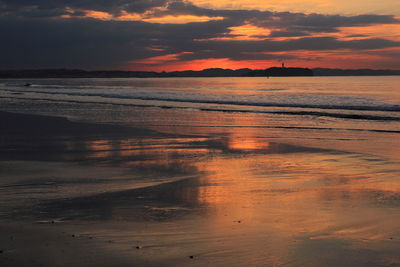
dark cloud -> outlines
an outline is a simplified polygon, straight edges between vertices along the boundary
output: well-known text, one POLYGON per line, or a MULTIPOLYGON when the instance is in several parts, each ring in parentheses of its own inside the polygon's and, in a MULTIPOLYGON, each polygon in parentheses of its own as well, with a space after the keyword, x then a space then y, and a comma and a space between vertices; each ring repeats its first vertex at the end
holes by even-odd
POLYGON ((331 15, 313 14, 291 13, 280 13, 282 21, 287 25, 294 25, 302 27, 339 27, 358 26, 376 24, 389 23, 393 23, 400 22, 392 16, 384 15, 367 15, 349 16, 331 15))
POLYGON ((399 42, 375 38, 345 41, 329 37, 311 37, 316 33, 326 33, 339 32, 338 27, 363 26, 377 24, 400 23, 394 16, 369 15, 355 16, 346 16, 248 10, 217 10, 201 8, 184 1, 152 0, 63 0, 56 1, 48 0, 0 0, 0 31, 3 40, 0 44, 0 51, 1 68, 51 68, 58 67, 99 69, 116 68, 132 61, 169 54, 180 54, 180 59, 185 60, 211 58, 227 58, 238 60, 293 58, 294 56, 273 55, 273 52, 304 50, 315 50, 319 51, 341 49, 377 49, 400 46, 399 42), (150 16, 181 15, 214 16, 224 17, 224 19, 200 23, 174 24, 161 24, 132 21, 104 21, 88 18, 82 18, 82 10, 94 10, 108 12, 118 16, 122 11, 140 13, 153 8, 162 6, 166 8, 153 11, 150 16), (273 30, 269 36, 261 35, 259 41, 207 40, 220 37, 233 37, 230 27, 239 26, 245 24, 251 24, 273 30), (274 37, 298 37, 300 38, 277 41, 274 37), (72 17, 68 19, 59 18, 66 14, 72 17), (162 47, 164 50, 148 49, 152 47, 162 47))
MULTIPOLYGON (((367 39, 347 41, 340 41, 330 37, 308 37, 304 38, 283 41, 272 41, 268 40, 260 41, 243 41, 239 42, 233 41, 216 41, 204 43, 196 46, 197 50, 193 50, 194 54, 185 54, 180 57, 186 60, 190 59, 213 58, 230 58, 235 60, 268 59, 273 59, 275 56, 267 52, 278 52, 302 50, 325 51, 325 50, 346 49, 358 50, 367 49, 377 49, 391 47, 396 47, 400 46, 400 43, 382 39, 367 39)), ((280 55, 276 58, 281 58, 284 56, 280 55)))
POLYGON ((309 33, 305 31, 297 30, 299 31, 287 30, 275 30, 270 33, 269 37, 294 37, 305 36, 309 35, 309 33))
POLYGON ((145 48, 154 43, 151 39, 157 36, 157 27, 148 23, 136 22, 111 22, 86 19, 52 21, 46 20, 18 20, 8 21, 0 20, 0 30, 4 38, 0 45, 2 68, 66 67, 102 68, 115 67, 125 61, 157 55, 145 48))
POLYGON ((0 12, 4 15, 23 17, 34 17, 38 14, 50 17, 58 16, 60 13, 65 14, 70 14, 71 10, 92 10, 106 12, 117 15, 124 11, 134 13, 142 13, 152 8, 164 6, 169 0, 56 0, 58 1, 50 0, 38 0, 34 1, 28 0, 0 0, 0 12))
POLYGON ((284 31, 293 36, 297 33, 304 35, 304 34, 321 33, 328 33, 339 32, 338 27, 344 27, 365 26, 377 24, 389 24, 400 23, 400 21, 393 16, 385 15, 369 15, 349 16, 349 17, 337 15, 306 14, 298 13, 280 12, 272 15, 269 12, 267 17, 260 15, 249 20, 253 24, 260 27, 284 29, 279 32, 275 32, 274 34, 284 34, 284 31))

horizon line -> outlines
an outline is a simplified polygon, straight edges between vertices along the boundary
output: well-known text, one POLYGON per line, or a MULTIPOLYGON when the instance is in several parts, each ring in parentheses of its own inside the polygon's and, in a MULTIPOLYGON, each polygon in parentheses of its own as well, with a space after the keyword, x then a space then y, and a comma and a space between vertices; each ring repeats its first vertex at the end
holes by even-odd
MULTIPOLYGON (((10 69, 0 69, 0 72, 7 71, 49 71, 54 70, 77 71, 95 72, 100 71, 106 71, 113 72, 111 71, 128 72, 146 72, 163 73, 180 72, 184 72, 189 71, 198 72, 215 69, 236 71, 241 70, 266 70, 272 68, 283 68, 278 66, 275 66, 262 69, 242 68, 234 69, 217 67, 213 68, 207 68, 200 70, 193 70, 189 69, 183 70, 161 71, 151 70, 135 70, 113 69, 96 69, 74 68, 59 67, 51 68, 32 68, 10 69)), ((313 70, 318 69, 341 70, 351 71, 358 70, 384 71, 400 71, 400 69, 384 69, 362 68, 339 68, 317 67, 312 68, 295 66, 293 67, 283 67, 287 69, 294 68, 310 69, 313 70)))

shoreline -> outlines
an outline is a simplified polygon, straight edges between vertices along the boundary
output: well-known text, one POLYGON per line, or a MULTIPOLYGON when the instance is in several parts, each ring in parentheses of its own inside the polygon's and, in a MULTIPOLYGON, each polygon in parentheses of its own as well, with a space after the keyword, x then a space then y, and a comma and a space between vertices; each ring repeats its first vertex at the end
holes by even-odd
POLYGON ((165 134, 150 130, 125 126, 109 124, 78 122, 72 121, 64 117, 32 114, 11 112, 5 111, 0 111, 0 120, 3 125, 0 135, 17 134, 26 134, 28 130, 30 134, 66 135, 97 136, 102 135, 121 136, 128 135, 136 137, 149 136, 165 136, 165 134))

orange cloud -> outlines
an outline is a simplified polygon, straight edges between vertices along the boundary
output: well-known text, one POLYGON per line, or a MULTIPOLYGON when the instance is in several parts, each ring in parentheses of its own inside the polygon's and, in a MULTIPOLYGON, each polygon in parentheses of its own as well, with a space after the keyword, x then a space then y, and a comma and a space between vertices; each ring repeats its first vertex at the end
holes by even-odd
POLYGON ((224 35, 218 37, 203 39, 195 39, 195 41, 259 41, 267 39, 275 41, 283 41, 299 39, 306 37, 332 37, 342 41, 347 41, 374 38, 378 38, 395 41, 400 41, 400 24, 384 24, 363 26, 345 27, 338 27, 339 32, 324 32, 304 33, 303 35, 287 37, 269 37, 273 29, 274 30, 285 31, 285 29, 272 28, 270 29, 260 27, 250 24, 244 24, 244 25, 228 28, 230 31, 224 35))
POLYGON ((374 25, 362 27, 343 27, 339 28, 340 32, 343 37, 341 38, 345 40, 348 35, 347 39, 351 39, 372 38, 379 38, 386 39, 394 41, 400 41, 400 24, 383 24, 379 25, 374 25), (353 35, 363 35, 366 37, 353 37, 353 35))
POLYGON ((264 40, 271 32, 271 30, 253 25, 251 24, 246 24, 239 26, 231 27, 227 28, 230 30, 226 35, 228 36, 223 36, 219 37, 203 39, 197 39, 194 41, 208 41, 217 40, 221 41, 225 40, 229 41, 233 40, 244 41, 257 41, 264 40))
POLYGON ((85 16, 86 17, 102 20, 110 20, 114 17, 110 13, 98 11, 92 10, 84 10, 85 16))
MULTIPOLYGON (((358 40, 372 38, 379 38, 394 41, 400 41, 400 24, 381 24, 377 25, 360 26, 350 27, 338 27, 339 32, 329 33, 314 33, 308 36, 313 37, 333 37, 341 41, 345 41, 358 40)), ((292 39, 297 39, 305 37, 303 36, 298 36, 294 37, 287 37, 273 38, 277 41, 282 41, 292 39)))
POLYGON ((164 70, 163 67, 165 66, 172 65, 179 61, 179 57, 184 54, 192 53, 190 52, 183 52, 181 53, 173 54, 169 54, 153 57, 148 58, 141 60, 134 61, 129 63, 131 69, 132 68, 137 68, 143 70, 164 70))
POLYGON ((125 11, 124 11, 121 13, 123 14, 118 17, 114 18, 115 20, 128 21, 138 21, 142 20, 142 15, 141 15, 137 13, 129 13, 125 11))
MULTIPOLYGON (((197 22, 206 22, 214 20, 222 20, 225 18, 221 16, 211 17, 207 16, 185 15, 167 15, 159 17, 152 16, 151 11, 143 14, 135 13, 129 13, 125 11, 119 16, 115 16, 109 13, 100 11, 90 10, 79 10, 86 14, 82 17, 88 18, 92 18, 94 19, 112 21, 112 20, 119 21, 144 21, 149 23, 168 24, 183 24, 197 22)), ((63 15, 62 18, 71 18, 71 15, 63 15)), ((74 12, 71 9, 70 12, 74 12)))
POLYGON ((151 23, 168 24, 183 24, 195 22, 206 22, 214 20, 222 20, 225 18, 220 16, 216 17, 203 16, 187 15, 178 15, 176 16, 169 15, 161 17, 143 18, 140 20, 151 23))
POLYGON ((354 0, 350 1, 346 0, 310 0, 306 1, 302 0, 271 0, 267 1, 249 0, 238 0, 234 1, 228 0, 190 0, 193 4, 208 8, 219 9, 251 9, 262 10, 285 11, 291 11, 309 13, 340 14, 366 14, 370 13, 375 14, 383 14, 396 15, 400 14, 400 6, 398 0, 382 0, 378 1, 374 0, 354 0))
POLYGON ((270 34, 272 32, 271 31, 265 28, 260 27, 252 25, 253 24, 245 24, 245 25, 233 27, 230 27, 230 34, 235 35, 239 35, 244 37, 253 38, 256 36, 264 35, 265 36, 270 34))

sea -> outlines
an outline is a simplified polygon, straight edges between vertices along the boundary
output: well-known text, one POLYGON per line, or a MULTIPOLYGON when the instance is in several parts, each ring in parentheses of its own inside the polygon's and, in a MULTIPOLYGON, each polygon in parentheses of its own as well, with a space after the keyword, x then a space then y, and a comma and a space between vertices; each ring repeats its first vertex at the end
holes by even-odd
POLYGON ((0 80, 0 95, 2 102, 0 109, 24 113, 61 116, 77 121, 119 124, 148 128, 163 132, 195 134, 200 133, 227 134, 231 129, 258 132, 263 137, 284 138, 299 138, 334 139, 362 139, 365 135, 385 141, 386 136, 398 135, 400 128, 400 78, 396 76, 381 76, 377 77, 273 77, 269 79, 262 77, 180 78, 71 79, 0 80))
MULTIPOLYGON (((89 212, 78 204, 69 206, 59 203, 63 200, 84 197, 96 199, 97 206, 91 209, 90 220, 104 221, 117 220, 136 221, 138 216, 153 221, 166 221, 174 225, 168 235, 151 233, 153 254, 164 263, 189 247, 199 255, 198 267, 211 261, 217 266, 242 266, 250 264, 256 266, 398 266, 400 262, 398 251, 400 247, 400 118, 400 76, 347 77, 269 77, 162 78, 24 79, 0 79, 0 111, 63 117, 75 122, 93 123, 143 128, 160 133, 165 137, 87 140, 63 140, 62 157, 36 159, 46 163, 40 168, 34 167, 12 178, 0 176, 0 189, 3 193, 2 201, 14 201, 13 211, 22 203, 38 203, 30 209, 49 217, 35 220, 86 221, 89 212), (155 202, 145 203, 145 215, 132 214, 129 205, 137 205, 137 200, 127 200, 127 191, 162 184, 167 185, 168 197, 162 192, 155 202), (177 237, 182 243, 167 247, 158 248, 159 243, 173 242, 177 237), (99 195, 109 194, 107 204, 99 205, 99 195), (70 208, 45 210, 50 204, 70 208), (69 170, 60 175, 60 167, 69 170), (24 198, 21 203, 14 200, 24 198)), ((2 162, 18 161, 35 162, 33 158, 8 159, 3 156, 2 162)), ((8 219, 13 218, 4 206, 3 213, 8 219)), ((123 240, 128 247, 132 240, 123 240)))
MULTIPOLYGON (((18 107, 15 111, 28 112, 65 116, 79 120, 92 120, 97 122, 139 124, 146 127, 159 126, 200 126, 204 124, 210 126, 228 126, 230 122, 211 120, 207 114, 218 114, 218 118, 231 113, 262 118, 273 118, 266 123, 238 125, 234 124, 230 126, 290 127, 310 127, 320 129, 339 128, 344 130, 387 131, 399 131, 400 93, 400 78, 396 76, 388 76, 370 77, 273 77, 268 79, 264 77, 182 78, 71 79, 0 80, 0 96, 8 102, 26 100, 31 105, 18 107), (93 111, 98 115, 89 117, 77 109, 85 105, 92 107, 87 113, 93 111), (140 118, 129 116, 129 110, 135 110, 139 108, 143 114, 140 118), (149 119, 145 114, 156 110, 163 115, 149 119), (46 101, 51 104, 44 109, 33 103, 46 101), (174 111, 165 112, 161 109, 177 110, 183 116, 176 116, 174 111), (114 109, 122 112, 119 117, 116 113, 114 109), (200 121, 202 117, 206 121, 200 121)), ((7 109, 3 104, 3 109, 7 109)))

